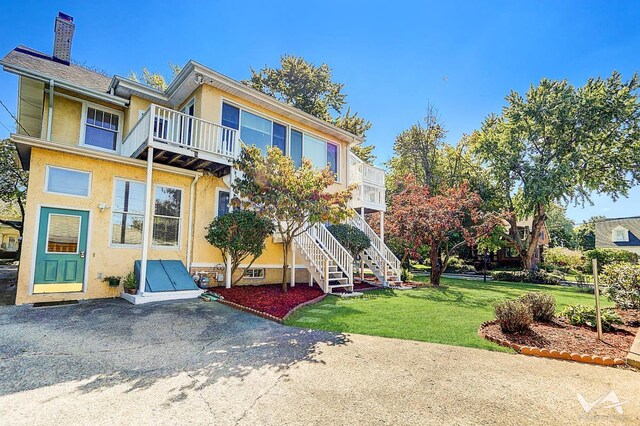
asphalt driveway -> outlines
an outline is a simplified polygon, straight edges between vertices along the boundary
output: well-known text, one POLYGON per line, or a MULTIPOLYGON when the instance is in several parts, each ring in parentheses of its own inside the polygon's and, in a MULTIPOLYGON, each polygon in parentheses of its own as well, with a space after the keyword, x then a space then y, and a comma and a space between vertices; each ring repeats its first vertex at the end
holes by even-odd
POLYGON ((134 306, 120 300, 105 300, 52 308, 0 307, 0 424, 17 424, 239 424, 524 424, 593 422, 638 424, 640 420, 640 373, 624 370, 440 345, 356 335, 344 335, 286 327, 221 305, 198 300, 134 306), (613 391, 624 404, 622 414, 603 404, 586 413, 577 399, 579 393, 590 403, 613 391))

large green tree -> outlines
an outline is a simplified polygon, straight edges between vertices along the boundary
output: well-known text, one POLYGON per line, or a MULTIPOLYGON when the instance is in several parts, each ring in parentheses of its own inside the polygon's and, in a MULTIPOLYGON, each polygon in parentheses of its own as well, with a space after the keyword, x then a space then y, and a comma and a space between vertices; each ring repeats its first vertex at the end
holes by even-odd
MULTIPOLYGON (((0 213, 0 223, 16 229, 19 233, 20 237, 23 235, 23 226, 28 180, 28 173, 20 168, 16 162, 17 155, 15 144, 6 138, 5 140, 0 141, 0 201, 2 201, 2 210, 0 213), (20 218, 20 225, 10 220, 16 213, 20 218), (2 218, 6 215, 6 219, 2 218)), ((16 256, 19 257, 23 239, 19 238, 18 250, 16 256)))
POLYGON ((281 236, 283 253, 282 284, 283 291, 287 292, 286 274, 293 240, 318 222, 341 223, 352 213, 347 204, 352 196, 352 187, 339 191, 329 192, 328 188, 335 183, 335 176, 328 166, 320 171, 316 170, 308 159, 303 159, 302 165, 296 168, 292 159, 286 156, 277 148, 268 148, 266 157, 258 147, 243 147, 239 158, 234 161, 234 167, 242 173, 232 184, 237 197, 232 200, 232 204, 254 212, 260 217, 265 218, 275 223, 275 231, 281 236))
POLYGON ((597 221, 605 219, 605 216, 593 216, 587 220, 574 228, 576 236, 576 244, 578 248, 584 251, 591 250, 595 249, 595 224, 597 221))
POLYGON ((575 224, 566 214, 566 208, 556 204, 549 205, 547 212, 546 225, 550 238, 550 247, 565 247, 571 249, 576 249, 576 235, 574 230, 575 224))
POLYGON ((525 269, 535 268, 535 256, 542 226, 553 203, 588 203, 592 192, 609 195, 614 199, 627 194, 629 189, 640 181, 640 103, 638 99, 639 80, 636 74, 629 81, 623 81, 619 73, 614 72, 609 78, 590 78, 583 87, 576 88, 567 82, 544 79, 536 86, 532 85, 524 96, 514 91, 506 97, 507 103, 500 115, 490 115, 485 121, 475 147, 476 154, 483 160, 502 189, 510 230, 506 238, 512 242, 522 257, 525 269), (527 238, 521 238, 516 227, 517 219, 532 217, 532 231, 527 238))
MULTIPOLYGON (((352 113, 350 107, 343 113, 347 104, 347 95, 343 92, 344 84, 334 82, 331 68, 325 63, 317 66, 307 61, 303 58, 285 54, 280 57, 280 67, 274 68, 266 66, 259 70, 251 69, 251 78, 242 82, 251 87, 314 116, 331 123, 357 136, 364 138, 372 123, 359 116, 357 112, 352 113)), ((354 148, 353 152, 366 162, 372 164, 376 157, 372 155, 373 146, 354 148)))

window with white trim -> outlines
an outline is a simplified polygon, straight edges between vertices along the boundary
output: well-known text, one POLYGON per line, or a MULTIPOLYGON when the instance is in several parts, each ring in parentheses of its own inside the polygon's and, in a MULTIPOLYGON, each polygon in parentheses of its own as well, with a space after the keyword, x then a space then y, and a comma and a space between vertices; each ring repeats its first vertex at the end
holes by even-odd
POLYGON ((117 114, 88 106, 87 111, 85 125, 84 144, 104 149, 115 150, 118 138, 120 119, 117 114))
POLYGON ((111 243, 115 245, 140 245, 142 242, 142 238, 144 218, 145 184, 139 182, 120 179, 116 179, 115 188, 114 204, 112 208, 111 243))
POLYGON ((621 226, 617 226, 617 227, 613 229, 612 236, 613 243, 614 242, 628 242, 628 230, 625 228, 621 226))
POLYGON ((178 247, 179 243, 181 216, 182 193, 181 189, 157 185, 155 189, 154 218, 153 216, 153 245, 165 247, 178 247))
POLYGON ((46 174, 47 178, 46 187, 46 192, 56 193, 68 195, 84 196, 85 197, 89 196, 91 176, 91 172, 82 171, 52 166, 47 166, 47 170, 46 174))
POLYGON ((263 268, 249 268, 244 271, 244 275, 242 275, 246 278, 261 279, 265 277, 265 269, 263 268))

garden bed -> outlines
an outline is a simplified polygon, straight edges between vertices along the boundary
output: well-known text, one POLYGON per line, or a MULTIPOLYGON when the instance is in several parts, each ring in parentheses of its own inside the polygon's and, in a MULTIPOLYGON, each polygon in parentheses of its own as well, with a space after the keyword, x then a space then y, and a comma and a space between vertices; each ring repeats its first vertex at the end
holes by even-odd
POLYGON ((612 330, 604 333, 604 342, 598 341, 595 329, 587 326, 574 326, 560 318, 548 323, 536 322, 531 325, 531 330, 521 333, 503 333, 495 321, 484 323, 480 330, 480 335, 489 340, 496 342, 505 346, 509 346, 522 353, 559 358, 569 358, 560 356, 560 353, 579 354, 582 358, 568 357, 576 361, 593 362, 595 357, 625 360, 636 335, 640 314, 636 311, 629 311, 617 310, 626 324, 617 326, 612 330))
POLYGON ((302 284, 296 286, 288 289, 287 293, 283 293, 281 284, 271 284, 254 286, 248 285, 240 286, 236 286, 229 289, 223 288, 216 288, 214 291, 224 297, 225 301, 256 312, 265 314, 269 317, 275 317, 275 319, 283 319, 291 311, 297 307, 318 299, 324 295, 323 291, 317 286, 310 287, 302 284))

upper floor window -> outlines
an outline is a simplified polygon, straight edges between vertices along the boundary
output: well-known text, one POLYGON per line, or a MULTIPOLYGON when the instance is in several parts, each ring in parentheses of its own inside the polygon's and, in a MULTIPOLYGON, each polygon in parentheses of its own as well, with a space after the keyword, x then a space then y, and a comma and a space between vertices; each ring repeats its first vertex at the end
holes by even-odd
POLYGON ((91 173, 88 172, 51 166, 47 166, 46 173, 46 192, 56 193, 70 195, 82 196, 86 197, 89 196, 91 177, 91 173))
POLYGON ((120 121, 119 115, 89 106, 87 108, 84 133, 84 144, 100 148, 111 150, 115 150, 117 144, 120 121))
POLYGON ((285 126, 247 111, 241 111, 240 120, 240 137, 245 144, 250 145, 254 145, 261 149, 265 155, 269 146, 278 147, 284 153, 286 153, 286 136, 287 130, 285 126))
POLYGON ((625 228, 621 226, 617 226, 613 229, 612 234, 612 238, 613 242, 627 242, 629 241, 628 230, 625 228))
POLYGON ((330 169, 334 174, 338 175, 338 146, 336 145, 306 134, 303 134, 303 149, 302 155, 310 160, 314 166, 320 169, 324 168, 329 164, 330 169))

